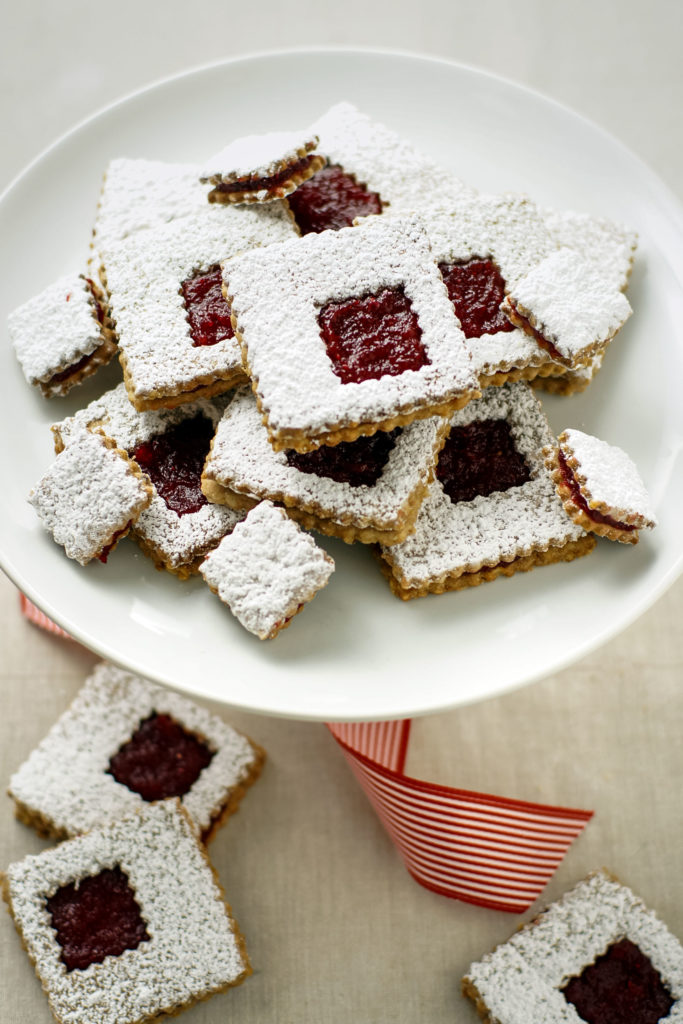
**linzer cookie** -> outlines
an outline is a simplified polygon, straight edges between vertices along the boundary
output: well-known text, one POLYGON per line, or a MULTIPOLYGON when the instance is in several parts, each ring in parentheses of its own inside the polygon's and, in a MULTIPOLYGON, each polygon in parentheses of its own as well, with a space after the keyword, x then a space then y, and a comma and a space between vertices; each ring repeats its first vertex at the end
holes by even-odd
POLYGON ((543 448, 554 441, 541 407, 527 383, 515 383, 487 389, 481 398, 454 415, 450 433, 438 460, 436 477, 418 514, 415 532, 400 544, 379 548, 392 591, 403 599, 461 589, 554 562, 569 561, 592 550, 596 539, 568 518, 543 461, 543 448))
POLYGON ((100 436, 90 435, 81 437, 58 456, 46 474, 31 491, 29 499, 44 526, 69 557, 84 565, 96 557, 105 563, 108 556, 153 500, 152 487, 149 480, 123 450, 116 447, 115 442, 100 436))
POLYGON ((136 522, 133 534, 142 549, 157 565, 184 579, 196 573, 203 557, 244 515, 222 506, 209 504, 201 490, 201 473, 223 406, 220 401, 199 400, 172 410, 155 410, 139 413, 128 401, 125 386, 121 384, 72 417, 53 426, 56 448, 69 447, 91 427, 110 438, 138 464, 151 480, 153 488, 152 501, 136 522))
POLYGON ((224 601, 241 624, 262 640, 274 638, 328 581, 334 569, 334 561, 279 508, 265 500, 250 511, 245 519, 203 562, 200 571, 212 591, 224 601))
POLYGON ((565 246, 553 253, 535 267, 510 290, 502 306, 514 324, 535 337, 553 359, 571 369, 588 364, 594 357, 603 351, 631 314, 631 306, 610 272, 604 273, 600 264, 565 246))
POLYGON ((370 218, 362 226, 313 234, 244 254, 222 264, 225 284, 235 327, 272 446, 277 450, 290 448, 303 452, 409 423, 416 419, 449 413, 480 393, 466 345, 419 218, 370 218))
POLYGON ((473 1000, 482 1019, 489 1024, 528 1024, 532 1021, 555 1024, 585 1021, 594 1024, 653 1024, 683 1020, 683 948, 680 942, 631 890, 603 871, 589 876, 495 950, 470 967, 462 983, 463 993, 473 1000))
POLYGON ((243 939, 188 815, 176 800, 146 805, 140 812, 11 865, 2 877, 3 896, 59 1024, 140 1024, 166 1014, 173 1014, 242 982, 251 972, 243 939))
POLYGON ((40 388, 44 396, 49 397, 66 394, 70 389, 92 375, 99 367, 108 363, 116 352, 116 345, 110 329, 101 293, 91 280, 80 274, 75 273, 61 278, 11 313, 8 319, 9 334, 24 375, 29 383, 40 388))
POLYGON ((208 499, 240 509, 253 507, 261 498, 283 503, 289 515, 305 526, 348 541, 397 543, 411 532, 417 512, 433 474, 436 459, 448 429, 448 419, 435 417, 404 427, 302 454, 293 451, 275 452, 270 444, 253 395, 246 387, 235 394, 219 424, 202 477, 202 488, 208 499))
POLYGON ((209 202, 238 204, 270 201, 287 196, 325 165, 325 158, 314 152, 318 141, 317 136, 306 130, 295 132, 274 132, 262 135, 253 135, 237 139, 210 159, 200 171, 200 182, 214 186, 208 194, 209 202))
POLYGON ((546 449, 544 453, 547 467, 551 473, 558 493, 569 516, 585 529, 612 540, 633 544, 638 542, 638 529, 655 527, 657 520, 649 497, 635 464, 622 449, 578 430, 568 429, 559 435, 557 444, 546 449))
POLYGON ((261 749, 214 715, 177 694, 103 662, 94 671, 68 709, 10 780, 9 792, 16 804, 17 817, 43 834, 59 839, 73 837, 140 809, 145 803, 178 796, 205 842, 224 819, 237 808, 244 793, 260 773, 264 755, 261 749))
POLYGON ((245 380, 238 344, 234 338, 229 309, 223 297, 219 261, 236 253, 291 237, 295 230, 281 204, 271 204, 267 207, 237 207, 224 211, 221 217, 184 217, 168 225, 141 233, 128 240, 103 251, 112 317, 119 337, 120 356, 129 398, 138 410, 172 407, 200 397, 211 397, 245 380))

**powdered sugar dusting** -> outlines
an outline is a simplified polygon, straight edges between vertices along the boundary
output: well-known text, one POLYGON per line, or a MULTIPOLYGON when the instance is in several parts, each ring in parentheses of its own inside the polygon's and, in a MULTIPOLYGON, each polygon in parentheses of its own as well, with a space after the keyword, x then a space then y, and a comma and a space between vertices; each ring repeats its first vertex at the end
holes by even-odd
POLYGON ((144 806, 141 812, 9 866, 7 878, 11 909, 57 1019, 67 1024, 129 1024, 181 1007, 241 981, 249 969, 235 925, 223 901, 211 869, 200 848, 190 822, 174 800, 144 806), (118 866, 128 878, 150 937, 136 948, 81 969, 67 972, 60 958, 61 950, 46 907, 46 899, 64 885, 118 866))
POLYGON ((280 509, 265 500, 251 510, 245 520, 203 561, 200 571, 208 584, 229 607, 232 612, 245 628, 263 640, 274 636, 298 610, 301 605, 307 602, 325 585, 334 569, 334 561, 280 509))
POLYGON ((627 937, 649 958, 675 1002, 666 1021, 683 1021, 683 946, 632 891, 600 871, 586 879, 496 950, 471 966, 464 981, 475 989, 493 1021, 499 1024, 525 1024, 537 1020, 549 1024, 579 1024, 581 1019, 559 989, 572 977, 577 976, 612 944, 627 937))
POLYGON ((10 780, 10 796, 51 823, 55 830, 72 837, 139 809, 145 803, 142 797, 118 782, 108 773, 110 758, 128 741, 141 722, 152 714, 168 714, 186 730, 201 737, 213 752, 213 758, 181 800, 200 832, 205 832, 219 814, 235 789, 247 780, 256 760, 255 752, 249 741, 216 716, 183 697, 106 663, 101 663, 90 676, 72 704, 10 780))
POLYGON ((200 170, 200 181, 205 182, 222 182, 230 184, 241 178, 265 178, 315 149, 318 139, 309 129, 295 131, 279 131, 258 135, 252 135, 238 138, 209 159, 200 170))
POLYGON ((559 438, 561 450, 576 466, 573 471, 589 507, 604 510, 618 520, 632 522, 639 526, 655 526, 657 521, 649 495, 635 465, 629 456, 620 448, 576 429, 567 429, 559 438))
POLYGON ((127 459, 106 445, 103 438, 91 434, 78 439, 58 456, 48 471, 30 493, 29 498, 43 524, 57 543, 63 546, 67 555, 84 565, 102 552, 115 534, 137 518, 150 501, 148 480, 135 474, 127 459))
POLYGON ((637 244, 637 234, 625 225, 600 217, 572 211, 544 210, 543 215, 547 229, 558 246, 572 248, 581 254, 586 261, 593 262, 606 281, 613 287, 623 290, 627 285, 637 244))

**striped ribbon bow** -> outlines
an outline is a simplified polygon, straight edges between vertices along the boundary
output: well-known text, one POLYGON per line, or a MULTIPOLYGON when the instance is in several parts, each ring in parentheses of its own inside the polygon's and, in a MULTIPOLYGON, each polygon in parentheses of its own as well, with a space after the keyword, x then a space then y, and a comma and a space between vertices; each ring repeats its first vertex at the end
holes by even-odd
MULTIPOLYGON (((384 722, 327 724, 378 816, 401 855, 410 874, 419 883, 438 894, 488 908, 521 914, 535 901, 562 860, 568 848, 593 815, 592 811, 536 804, 424 782, 404 774, 411 724, 410 719, 384 722)), ((63 637, 70 637, 22 594, 21 605, 24 615, 38 626, 63 637)))

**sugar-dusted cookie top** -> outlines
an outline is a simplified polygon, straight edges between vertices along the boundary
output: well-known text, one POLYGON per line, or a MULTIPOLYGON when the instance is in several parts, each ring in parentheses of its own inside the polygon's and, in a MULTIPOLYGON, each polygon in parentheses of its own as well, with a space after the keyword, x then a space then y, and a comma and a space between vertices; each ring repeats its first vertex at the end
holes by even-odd
POLYGON ((637 233, 623 224, 585 213, 547 209, 543 211, 544 222, 553 239, 559 247, 568 247, 580 253, 586 261, 593 262, 605 280, 613 283, 616 288, 622 290, 626 288, 631 271, 637 243, 637 233))
POLYGON ((112 314, 118 334, 122 362, 130 399, 140 409, 168 406, 227 389, 238 380, 244 380, 239 348, 230 325, 230 312, 223 299, 218 263, 236 253, 292 237, 295 229, 281 204, 270 204, 266 207, 237 207, 225 210, 220 218, 187 217, 137 235, 127 241, 103 249, 112 314), (218 323, 222 329, 207 335, 206 322, 218 323))
POLYGON ((72 273, 61 277, 38 294, 13 311, 8 318, 8 331, 24 375, 29 383, 39 387, 46 396, 64 394, 73 386, 112 358, 116 348, 103 332, 104 309, 100 306, 93 283, 79 273, 72 273))
POLYGON ((242 938, 189 817, 175 800, 145 805, 141 811, 8 866, 2 890, 22 940, 50 1002, 52 1011, 59 1024, 133 1024, 176 1012, 244 980, 251 970, 242 938), (85 936, 73 926, 90 915, 85 936))
POLYGON ((209 586, 227 605, 243 626, 261 639, 273 638, 327 582, 334 569, 334 562, 285 512, 268 501, 264 501, 251 510, 245 519, 202 563, 200 570, 209 586))
POLYGON ((418 514, 415 532, 400 544, 382 548, 382 553, 401 589, 416 591, 416 596, 429 590, 451 589, 445 585, 458 577, 570 544, 587 537, 583 529, 568 519, 543 460, 543 448, 554 440, 543 411, 528 384, 518 383, 487 389, 480 398, 453 415, 451 431, 439 459, 436 477, 418 514))
POLYGON ((74 836, 139 809, 146 802, 177 795, 201 834, 206 835, 227 807, 233 811, 244 790, 259 771, 263 756, 258 748, 216 716, 178 694, 103 662, 97 666, 71 705, 11 779, 9 790, 29 824, 38 824, 60 838, 74 836), (140 733, 137 753, 131 748, 140 733))
POLYGON ((246 498, 280 500, 292 511, 300 510, 332 523, 317 522, 316 527, 350 540, 381 540, 374 534, 391 532, 407 534, 434 468, 437 453, 442 444, 447 421, 438 417, 417 421, 390 434, 379 433, 330 448, 322 447, 313 453, 276 452, 269 443, 254 396, 248 388, 236 391, 219 424, 202 477, 205 493, 213 497, 212 484, 219 495, 224 487, 246 498))
POLYGON ((370 218, 357 227, 313 234, 241 255, 223 264, 223 272, 236 330, 273 446, 279 449, 291 447, 301 451, 395 426, 463 404, 479 391, 469 354, 419 218, 370 218))
POLYGON ((620 448, 576 429, 568 429, 558 436, 558 445, 546 450, 546 463, 551 471, 559 494, 569 515, 584 527, 609 538, 627 543, 636 543, 638 539, 638 528, 653 528, 657 522, 651 500, 635 465, 629 456, 620 448))
POLYGON ((89 434, 80 437, 59 454, 47 472, 31 491, 29 498, 42 523, 57 543, 63 546, 67 555, 84 565, 97 556, 104 561, 119 540, 152 502, 152 489, 149 481, 123 450, 116 448, 115 443, 100 436, 89 434))
POLYGON ((496 1024, 527 1024, 536 1020, 549 1024, 573 1024, 583 1020, 602 1019, 591 1015, 590 1005, 603 1013, 621 1005, 622 1015, 603 1018, 653 1024, 661 1019, 672 1022, 683 1020, 683 946, 633 892, 602 871, 589 876, 495 950, 470 967, 463 981, 463 992, 475 1001, 482 1016, 496 1024), (622 965, 635 957, 639 967, 630 974, 631 982, 640 977, 642 984, 629 984, 622 965))
POLYGON ((286 196, 314 174, 325 164, 325 158, 314 153, 318 140, 309 128, 301 131, 281 131, 243 137, 235 140, 208 160, 200 172, 200 181, 215 185, 209 195, 209 201, 239 203, 268 201, 286 196))

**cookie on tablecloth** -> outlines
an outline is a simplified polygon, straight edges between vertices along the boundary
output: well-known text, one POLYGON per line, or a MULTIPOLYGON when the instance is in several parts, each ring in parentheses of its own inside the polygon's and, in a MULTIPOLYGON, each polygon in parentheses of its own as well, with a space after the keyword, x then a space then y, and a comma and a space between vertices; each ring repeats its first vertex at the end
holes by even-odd
POLYGON ((8 331, 25 378, 32 385, 39 387, 45 397, 64 395, 73 387, 82 382, 111 360, 116 351, 116 345, 101 292, 90 279, 78 272, 62 277, 12 312, 8 319, 8 331))
POLYGON ((594 549, 595 538, 569 519, 557 494, 550 474, 544 465, 543 448, 555 441, 543 411, 529 385, 520 382, 486 389, 481 397, 453 416, 450 433, 438 459, 436 477, 418 514, 415 531, 403 543, 378 549, 393 592, 404 599, 461 589, 542 565, 572 560, 594 549))
POLYGON ((461 407, 480 392, 470 356, 419 218, 370 218, 358 227, 311 234, 240 255, 222 265, 235 328, 271 443, 276 450, 291 448, 303 452, 403 425, 419 418, 442 415, 461 407))
POLYGON ((104 662, 97 666, 72 703, 10 780, 9 795, 14 799, 18 818, 44 835, 67 839, 137 810, 147 802, 178 796, 205 843, 222 823, 237 808, 246 790, 260 774, 264 756, 262 749, 214 715, 182 696, 104 662))
POLYGON ((559 435, 557 444, 546 449, 544 453, 547 467, 551 473, 558 493, 569 516, 585 529, 612 540, 633 544, 638 542, 638 530, 656 526, 657 520, 649 496, 633 461, 622 449, 578 430, 568 428, 559 435))
POLYGON ((325 158, 315 152, 319 138, 309 129, 301 131, 281 131, 238 138, 208 160, 200 171, 200 182, 214 186, 208 194, 208 202, 237 204, 266 202, 286 197, 325 165, 325 158))
POLYGON ((243 626, 262 640, 274 638, 329 580, 335 563, 285 512, 268 501, 264 501, 251 510, 244 521, 210 553, 200 567, 200 571, 212 591, 223 600, 243 626))
POLYGON ((259 500, 268 499, 284 504, 289 515, 305 526, 350 542, 397 543, 412 531, 417 512, 423 499, 448 428, 448 419, 437 417, 418 421, 388 433, 382 432, 303 454, 292 451, 275 452, 270 444, 253 395, 248 388, 238 389, 220 421, 202 476, 202 489, 209 499, 239 509, 252 508, 259 500))
POLYGON ((51 467, 30 492, 29 499, 42 523, 57 543, 63 546, 68 557, 84 565, 96 558, 105 562, 120 540, 126 535, 153 500, 152 486, 137 464, 113 440, 92 434, 82 436, 58 455, 51 467))
POLYGON ((573 1024, 582 1021, 604 1024, 675 1022, 683 1020, 683 946, 633 892, 603 871, 589 876, 481 961, 472 964, 462 983, 463 993, 474 1001, 481 1018, 488 1024, 529 1024, 537 1021, 546 1024, 573 1024))
POLYGON ((251 972, 243 939, 191 821, 177 800, 148 804, 139 812, 11 865, 2 877, 3 896, 59 1024, 136 1024, 179 1011, 243 981, 251 972))

